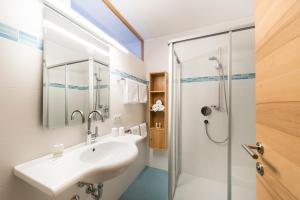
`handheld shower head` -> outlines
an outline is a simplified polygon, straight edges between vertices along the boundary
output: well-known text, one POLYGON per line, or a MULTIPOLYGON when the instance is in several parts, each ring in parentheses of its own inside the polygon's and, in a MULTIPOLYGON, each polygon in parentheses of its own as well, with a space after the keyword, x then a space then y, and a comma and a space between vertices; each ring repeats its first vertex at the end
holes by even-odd
POLYGON ((98 73, 94 73, 94 75, 96 79, 96 81, 102 81, 98 73))
POLYGON ((221 63, 217 57, 215 56, 210 56, 209 59, 211 61, 216 61, 218 65, 217 68, 218 69, 224 68, 223 67, 221 63))
POLYGON ((213 61, 211 60, 219 60, 214 56, 210 56, 209 59, 209 60, 213 61))

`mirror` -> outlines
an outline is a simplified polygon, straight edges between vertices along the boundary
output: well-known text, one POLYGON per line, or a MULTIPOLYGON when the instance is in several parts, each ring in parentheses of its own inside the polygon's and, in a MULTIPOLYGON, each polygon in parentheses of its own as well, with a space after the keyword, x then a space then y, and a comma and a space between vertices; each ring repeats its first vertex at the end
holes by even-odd
POLYGON ((43 126, 47 128, 55 128, 74 125, 82 123, 82 118, 78 115, 71 121, 71 116, 74 110, 81 110, 84 114, 85 120, 91 111, 96 109, 101 111, 105 118, 109 118, 110 71, 109 66, 109 45, 80 27, 50 8, 44 7, 44 59, 43 90, 43 126))

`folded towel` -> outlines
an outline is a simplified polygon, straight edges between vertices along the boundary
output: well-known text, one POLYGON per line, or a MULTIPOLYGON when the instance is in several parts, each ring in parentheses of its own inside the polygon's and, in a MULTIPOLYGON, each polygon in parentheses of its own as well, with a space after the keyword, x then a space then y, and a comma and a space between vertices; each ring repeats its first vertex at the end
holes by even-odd
POLYGON ((147 86, 144 84, 139 84, 139 103, 147 103, 147 86))
POLYGON ((141 133, 142 138, 143 137, 147 137, 147 124, 145 123, 143 123, 139 125, 141 133))
POLYGON ((152 110, 155 112, 157 112, 159 109, 158 105, 154 104, 152 107, 152 110))
POLYGON ((135 135, 141 135, 140 132, 140 127, 139 126, 135 126, 130 128, 132 134, 135 135))
POLYGON ((157 100, 155 104, 160 105, 162 105, 162 101, 161 100, 157 100))
POLYGON ((159 105, 158 107, 158 111, 163 111, 165 108, 165 106, 163 105, 159 105))
POLYGON ((159 111, 163 111, 165 108, 165 106, 163 105, 161 100, 157 100, 153 106, 152 104, 152 111, 156 112, 159 111))
POLYGON ((138 103, 138 84, 135 82, 126 79, 124 82, 123 89, 123 103, 126 104, 133 104, 138 103))

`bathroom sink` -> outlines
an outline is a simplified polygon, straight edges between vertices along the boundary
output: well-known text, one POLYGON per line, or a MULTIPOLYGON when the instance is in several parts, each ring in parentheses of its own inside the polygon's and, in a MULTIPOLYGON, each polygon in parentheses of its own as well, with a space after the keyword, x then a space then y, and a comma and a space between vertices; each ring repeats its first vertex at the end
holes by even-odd
POLYGON ((107 161, 111 162, 114 160, 122 159, 123 156, 127 156, 126 155, 132 147, 133 148, 130 144, 122 142, 110 141, 112 142, 109 142, 101 143, 91 147, 85 151, 81 153, 80 158, 81 161, 89 163, 99 163, 107 161))
POLYGON ((80 158, 79 156, 80 161, 81 161, 94 166, 99 166, 102 172, 102 173, 93 172, 86 176, 83 181, 89 182, 96 183, 107 180, 113 178, 123 172, 135 158, 137 150, 136 146, 130 143, 115 141, 108 142, 100 143, 93 146, 81 153, 80 158))
POLYGON ((25 163, 14 167, 14 174, 21 179, 49 195, 53 197, 61 193, 65 190, 81 181, 93 183, 98 183, 115 177, 119 175, 130 166, 130 165, 136 158, 138 154, 136 143, 144 139, 139 136, 127 135, 128 136, 116 137, 112 137, 110 136, 98 139, 97 142, 91 145, 80 144, 65 150, 63 156, 58 158, 53 158, 51 154, 25 163))

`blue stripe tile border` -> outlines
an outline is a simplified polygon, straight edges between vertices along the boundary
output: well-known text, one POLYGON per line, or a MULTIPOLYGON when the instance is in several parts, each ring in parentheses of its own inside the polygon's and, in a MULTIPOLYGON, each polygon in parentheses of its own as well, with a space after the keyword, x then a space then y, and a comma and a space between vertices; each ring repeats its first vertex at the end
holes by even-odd
MULTIPOLYGON (((181 79, 181 83, 187 83, 200 82, 217 81, 219 80, 219 76, 206 76, 202 77, 198 77, 186 78, 181 79)), ((232 80, 240 80, 251 79, 255 79, 256 76, 255 73, 246 73, 244 74, 235 74, 232 76, 232 80)), ((225 80, 228 80, 228 76, 225 76, 225 80)))
MULTIPOLYGON (((69 85, 69 89, 80 90, 88 90, 89 88, 89 86, 83 86, 73 85, 69 85)), ((60 88, 64 89, 65 88, 65 84, 57 83, 50 83, 49 86, 55 88, 60 88)), ((102 85, 98 88, 100 89, 109 88, 109 85, 102 85)), ((94 89, 96 89, 99 87, 95 86, 94 89)))
POLYGON ((0 22, 0 37, 4 37, 3 38, 15 41, 18 41, 18 30, 11 27, 0 22))
POLYGON ((43 40, 37 37, 32 35, 16 29, 9 26, 5 24, 0 22, 0 37, 17 42, 24 44, 28 46, 33 47, 39 50, 43 50, 43 40))
POLYGON ((19 31, 19 42, 33 47, 37 47, 37 37, 33 36, 22 31, 19 31))

